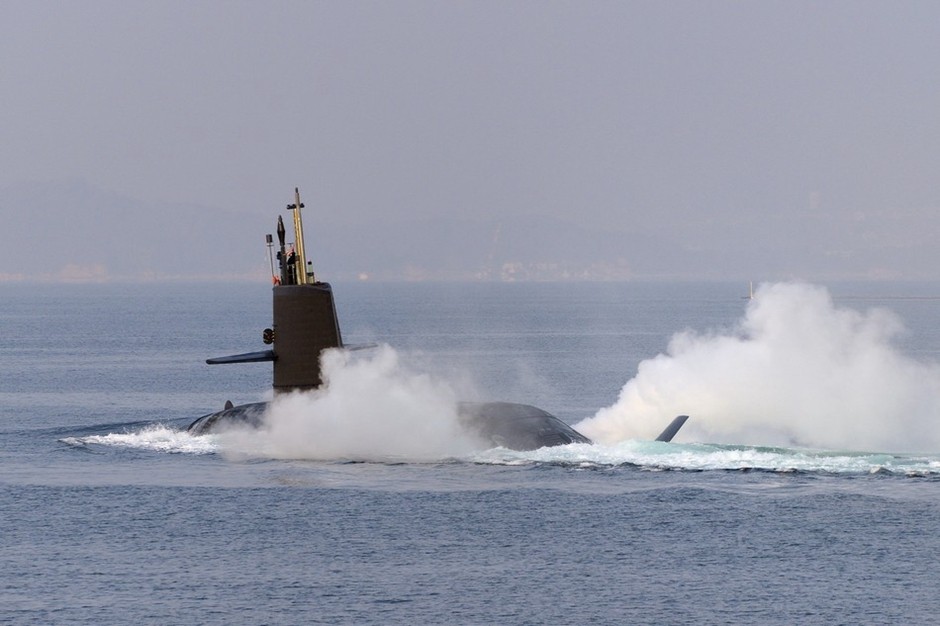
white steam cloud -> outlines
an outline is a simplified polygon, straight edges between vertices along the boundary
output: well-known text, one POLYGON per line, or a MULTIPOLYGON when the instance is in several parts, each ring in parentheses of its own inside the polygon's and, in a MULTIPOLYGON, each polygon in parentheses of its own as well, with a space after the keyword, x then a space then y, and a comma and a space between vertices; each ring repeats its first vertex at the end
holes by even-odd
POLYGON ((425 374, 412 372, 399 362, 398 354, 388 346, 381 346, 369 357, 353 359, 347 351, 329 350, 322 355, 324 386, 317 390, 287 394, 274 399, 265 417, 265 428, 260 432, 230 431, 221 438, 223 452, 229 456, 323 460, 345 459, 375 461, 431 461, 462 456, 482 446, 462 429, 458 421, 456 394, 449 384, 425 374))
POLYGON ((905 355, 892 342, 904 328, 895 313, 877 308, 863 313, 836 307, 825 288, 792 283, 761 286, 743 318, 732 333, 703 335, 688 331, 673 336, 666 353, 641 363, 636 377, 625 384, 616 403, 574 426, 599 443, 612 443, 628 439, 656 437, 674 415, 685 413, 692 416, 679 438, 722 443, 765 445, 793 445, 839 449, 911 451, 940 451, 940 366, 934 362, 922 362, 905 355))

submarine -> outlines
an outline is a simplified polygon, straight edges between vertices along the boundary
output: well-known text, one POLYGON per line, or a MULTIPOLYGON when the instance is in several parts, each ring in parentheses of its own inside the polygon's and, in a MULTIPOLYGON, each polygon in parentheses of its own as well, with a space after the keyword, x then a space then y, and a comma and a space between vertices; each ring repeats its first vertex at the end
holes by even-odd
MULTIPOLYGON (((315 390, 322 386, 320 355, 326 349, 356 350, 375 346, 347 345, 343 343, 331 285, 318 280, 305 252, 301 202, 299 188, 294 189, 294 203, 286 205, 293 218, 294 242, 288 246, 283 217, 277 216, 277 253, 272 235, 266 235, 273 285, 273 324, 262 331, 262 342, 272 347, 265 350, 207 359, 206 363, 211 365, 270 361, 273 367, 273 389, 275 396, 291 392, 315 390)), ((551 413, 534 406, 508 402, 459 402, 457 409, 459 420, 464 429, 491 445, 522 451, 574 443, 594 443, 551 413)), ((195 435, 215 433, 231 428, 262 428, 269 402, 258 402, 235 406, 228 400, 222 410, 199 417, 188 426, 188 433, 195 435)), ((686 421, 687 416, 677 416, 656 440, 669 442, 686 421)))

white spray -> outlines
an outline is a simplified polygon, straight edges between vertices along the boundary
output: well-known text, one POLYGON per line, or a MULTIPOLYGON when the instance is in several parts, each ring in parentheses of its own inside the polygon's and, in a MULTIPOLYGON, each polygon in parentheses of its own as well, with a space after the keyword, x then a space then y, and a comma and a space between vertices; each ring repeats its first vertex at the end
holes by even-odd
POLYGON ((379 461, 430 461, 462 456, 480 447, 480 443, 467 434, 458 423, 456 394, 448 383, 425 374, 411 372, 400 361, 396 352, 388 346, 382 346, 369 357, 354 359, 344 350, 327 350, 321 356, 324 386, 319 390, 282 395, 273 400, 265 419, 266 428, 259 432, 248 433, 236 431, 225 433, 222 440, 223 452, 230 456, 323 460, 340 459, 379 461))
POLYGON ((913 451, 940 451, 940 366, 934 362, 921 362, 903 354, 892 341, 904 328, 896 315, 880 308, 863 313, 836 307, 826 289, 814 286, 789 283, 762 286, 749 304, 745 316, 732 333, 703 335, 688 331, 673 336, 666 353, 641 363, 636 377, 625 384, 616 403, 574 426, 597 442, 612 443, 628 439, 654 437, 675 414, 692 414, 679 439, 755 445, 795 445, 841 449, 913 451))

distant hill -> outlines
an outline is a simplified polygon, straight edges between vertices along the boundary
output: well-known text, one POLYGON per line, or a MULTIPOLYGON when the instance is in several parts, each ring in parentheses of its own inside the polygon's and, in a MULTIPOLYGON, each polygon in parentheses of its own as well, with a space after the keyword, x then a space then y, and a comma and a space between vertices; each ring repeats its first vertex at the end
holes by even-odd
MULTIPOLYGON (((336 212, 321 212, 309 204, 305 213, 308 255, 320 277, 329 280, 353 280, 366 277, 377 280, 615 280, 659 278, 742 280, 805 279, 938 279, 938 253, 932 237, 940 228, 940 210, 920 210, 842 213, 813 211, 782 213, 765 220, 746 214, 722 220, 712 217, 629 232, 585 226, 575 220, 515 215, 496 220, 459 215, 417 220, 371 220, 336 212)), ((81 181, 25 184, 0 189, 0 280, 196 280, 217 277, 268 280, 269 263, 263 235, 274 231, 278 202, 268 210, 248 211, 201 205, 163 205, 104 191, 81 181)))
MULTIPOLYGON (((79 280, 193 279, 220 276, 266 279, 269 263, 262 236, 275 230, 276 211, 245 213, 218 207, 190 205, 161 205, 104 191, 81 181, 21 185, 0 189, 0 213, 4 222, 0 253, 0 278, 79 280)), ((659 244, 648 237, 590 230, 561 220, 516 217, 497 222, 464 218, 443 218, 408 221, 342 221, 306 208, 308 254, 321 276, 332 279, 440 280, 628 279, 636 264, 645 271, 651 271, 659 244)))
POLYGON ((0 249, 0 275, 74 279, 124 279, 184 277, 207 275, 257 273, 263 249, 259 232, 264 226, 261 217, 237 213, 216 207, 196 206, 159 206, 140 199, 119 196, 81 182, 56 183, 22 185, 0 189, 0 214, 3 220, 2 245, 0 249))
POLYGON ((366 224, 355 226, 336 225, 336 236, 322 245, 327 268, 339 275, 351 271, 382 279, 539 280, 622 280, 632 278, 638 269, 646 273, 661 256, 655 251, 663 244, 652 238, 612 231, 604 232, 582 227, 562 220, 533 217, 513 217, 498 221, 447 218, 366 224))

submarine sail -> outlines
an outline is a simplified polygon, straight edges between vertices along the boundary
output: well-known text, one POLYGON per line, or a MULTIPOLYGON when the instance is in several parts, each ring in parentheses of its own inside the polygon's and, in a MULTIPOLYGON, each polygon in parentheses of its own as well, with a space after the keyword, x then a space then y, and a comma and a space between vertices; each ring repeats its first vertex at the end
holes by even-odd
MULTIPOLYGON (((316 389, 322 385, 320 358, 323 351, 332 348, 344 348, 331 285, 318 280, 306 255, 303 232, 302 210, 299 189, 295 188, 294 202, 286 207, 293 214, 294 242, 288 244, 283 220, 279 215, 277 223, 277 274, 273 276, 273 325, 262 332, 262 341, 272 349, 209 359, 207 364, 220 364, 271 361, 273 365, 273 389, 275 394, 316 389)), ((501 402, 465 403, 458 405, 458 414, 464 427, 492 445, 521 450, 575 443, 592 443, 589 439, 546 411, 530 405, 501 402)), ((261 427, 269 403, 259 402, 236 406, 227 403, 222 411, 202 416, 190 424, 187 431, 197 435, 215 432, 233 426, 261 427)), ((671 439, 685 420, 677 418, 660 437, 665 441, 671 439)), ((269 234, 266 239, 269 250, 274 244, 269 234)))

